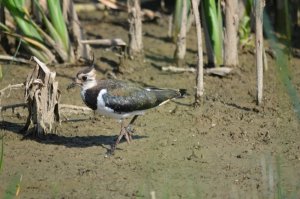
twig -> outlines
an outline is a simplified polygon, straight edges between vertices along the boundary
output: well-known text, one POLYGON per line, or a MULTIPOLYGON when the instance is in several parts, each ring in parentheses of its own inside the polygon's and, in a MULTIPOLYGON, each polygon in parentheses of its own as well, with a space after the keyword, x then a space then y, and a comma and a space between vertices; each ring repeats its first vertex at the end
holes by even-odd
POLYGON ((186 68, 171 66, 167 66, 169 67, 164 67, 160 68, 162 69, 162 71, 179 72, 196 72, 196 69, 194 68, 186 68))
POLYGON ((214 67, 216 68, 211 68, 205 69, 205 74, 214 75, 220 76, 223 77, 229 74, 230 74, 233 69, 228 67, 214 67))
MULTIPOLYGON (((205 74, 211 75, 215 75, 222 76, 222 77, 227 75, 230 74, 233 69, 228 67, 218 67, 214 68, 209 68, 204 70, 205 74)), ((186 68, 171 66, 167 66, 169 67, 162 67, 161 69, 162 71, 179 72, 196 72, 196 69, 194 68, 186 68)))
MULTIPOLYGON (((60 111, 64 112, 64 111, 65 109, 70 110, 77 111, 88 112, 92 112, 93 110, 87 107, 78 106, 65 104, 60 104, 59 107, 60 111)), ((67 111, 65 111, 65 112, 69 112, 67 111)))
POLYGON ((25 103, 16 103, 18 104, 13 104, 4 106, 0 106, 0 112, 6 111, 8 109, 12 109, 14 111, 15 108, 23 107, 23 108, 27 107, 27 104, 25 103))
POLYGON ((13 61, 22 63, 27 64, 31 64, 33 63, 29 60, 28 60, 21 58, 17 58, 12 56, 6 55, 0 55, 0 60, 9 61, 13 61))
MULTIPOLYGON (((85 107, 72 105, 66 104, 61 104, 59 105, 59 109, 61 112, 65 112, 80 113, 88 112, 92 112, 94 111, 87 107, 85 107)), ((25 103, 16 103, 18 104, 13 104, 2 106, 0 106, 0 112, 1 112, 5 111, 9 109, 13 109, 22 107, 23 108, 27 107, 27 104, 25 103)))
POLYGON ((6 90, 12 91, 11 90, 20 88, 24 87, 24 84, 22 83, 20 84, 8 85, 8 86, 0 90, 0 97, 3 95, 6 90))
POLYGON ((172 34, 173 24, 173 14, 170 14, 168 18, 168 35, 167 33, 168 38, 172 38, 172 34))
POLYGON ((127 45, 123 40, 119 38, 114 38, 116 39, 103 39, 87 40, 81 40, 80 43, 83 44, 91 44, 96 45, 113 46, 125 46, 127 45))

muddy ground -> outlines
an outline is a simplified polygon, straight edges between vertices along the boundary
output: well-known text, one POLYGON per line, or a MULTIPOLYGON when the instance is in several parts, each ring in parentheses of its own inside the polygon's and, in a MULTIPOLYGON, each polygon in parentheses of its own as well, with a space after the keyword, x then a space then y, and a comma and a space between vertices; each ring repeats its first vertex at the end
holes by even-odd
MULTIPOLYGON (((270 198, 279 193, 300 198, 300 141, 299 124, 288 95, 278 75, 274 60, 268 56, 269 67, 265 74, 264 89, 264 104, 259 108, 255 103, 255 89, 256 81, 255 58, 253 54, 240 51, 240 65, 234 69, 233 74, 225 78, 205 76, 205 95, 201 107, 195 108, 191 105, 194 101, 195 73, 173 73, 160 71, 159 67, 172 65, 174 45, 167 40, 167 19, 163 18, 157 22, 144 24, 143 29, 144 33, 145 61, 141 63, 128 62, 128 72, 117 74, 117 78, 129 80, 159 87, 186 88, 190 94, 187 98, 168 103, 156 109, 150 110, 136 121, 134 141, 129 145, 123 141, 113 157, 105 157, 108 148, 119 132, 120 124, 113 119, 90 115, 68 115, 62 118, 80 119, 72 122, 61 122, 56 134, 43 139, 26 138, 18 132, 25 123, 26 111, 19 109, 2 113, 1 120, 1 132, 4 136, 4 158, 2 171, 0 175, 0 198, 14 189, 21 176, 19 198, 150 198, 150 192, 154 191, 157 198, 270 198)), ((99 11, 80 14, 83 25, 89 38, 121 38, 128 42, 126 14, 115 13, 106 17, 99 11)), ((50 69, 57 72, 57 78, 62 95, 61 103, 84 106, 77 89, 66 92, 66 86, 81 67, 67 67, 57 66, 50 69)), ((99 78, 106 78, 107 71, 111 71, 119 64, 119 58, 112 50, 93 46, 99 78)), ((32 71, 32 66, 8 64, 4 65, 5 74, 0 88, 25 81, 26 75, 32 71)), ((196 62, 196 35, 194 29, 188 34, 186 63, 190 67, 194 67, 196 62)), ((290 62, 291 77, 299 95, 300 85, 300 59, 292 58, 290 62)), ((19 90, 1 98, 1 105, 23 102, 23 91, 19 90)))

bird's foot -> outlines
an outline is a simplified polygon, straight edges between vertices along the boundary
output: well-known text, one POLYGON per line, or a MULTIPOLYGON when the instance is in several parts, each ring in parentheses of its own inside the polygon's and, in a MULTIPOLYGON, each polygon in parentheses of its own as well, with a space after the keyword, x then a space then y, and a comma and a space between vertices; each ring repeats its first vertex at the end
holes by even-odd
POLYGON ((132 125, 128 125, 126 128, 125 126, 126 134, 125 136, 127 137, 125 137, 128 143, 132 141, 132 136, 134 132, 133 126, 132 125), (128 137, 129 141, 127 139, 128 137))
POLYGON ((133 127, 130 125, 126 127, 122 127, 122 128, 118 137, 115 143, 113 144, 112 145, 110 151, 108 151, 109 156, 110 155, 113 155, 116 148, 119 143, 123 137, 124 137, 129 145, 132 140, 132 135, 134 132, 133 127))

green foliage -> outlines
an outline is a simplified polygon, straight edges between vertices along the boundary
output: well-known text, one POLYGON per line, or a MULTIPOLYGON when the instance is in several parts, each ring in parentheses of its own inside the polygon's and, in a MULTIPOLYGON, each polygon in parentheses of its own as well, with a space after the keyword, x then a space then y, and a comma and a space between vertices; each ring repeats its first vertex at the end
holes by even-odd
POLYGON ((251 12, 253 5, 253 0, 247 0, 246 2, 245 11, 243 16, 241 20, 240 19, 238 34, 239 32, 239 41, 242 46, 252 45, 250 44, 251 28, 251 12))
POLYGON ((44 24, 41 26, 46 26, 47 32, 44 31, 31 17, 25 6, 25 0, 2 0, 4 5, 8 10, 13 17, 20 34, 16 34, 14 30, 10 30, 8 27, 0 23, 0 28, 7 34, 14 37, 21 39, 23 45, 35 56, 44 62, 56 62, 55 54, 59 58, 64 61, 70 61, 70 41, 69 36, 65 22, 62 13, 62 11, 59 0, 51 0, 47 1, 48 8, 50 21, 44 11, 37 0, 33 1, 37 7, 40 14, 41 14, 44 24))
POLYGON ((215 1, 216 0, 209 0, 205 1, 202 1, 203 5, 205 18, 208 31, 210 38, 210 42, 211 42, 216 61, 217 66, 221 65, 223 61, 223 51, 222 24, 222 15, 221 11, 220 2, 219 0, 215 1))
POLYGON ((3 197, 3 199, 10 199, 15 198, 19 195, 21 187, 22 175, 16 175, 18 176, 14 176, 12 180, 10 182, 8 186, 5 191, 5 193, 3 197))
POLYGON ((266 34, 268 40, 272 49, 275 53, 276 62, 276 66, 278 73, 279 76, 282 82, 285 87, 288 94, 294 107, 295 114, 296 114, 299 120, 300 120, 300 100, 299 95, 296 88, 294 86, 292 82, 292 75, 289 70, 288 68, 289 64, 289 55, 279 44, 278 39, 274 33, 274 31, 269 18, 267 14, 265 12, 264 15, 264 31, 266 34))
POLYGON ((281 37, 279 41, 284 44, 289 55, 290 55, 291 51, 290 53, 291 40, 292 30, 290 11, 290 5, 288 0, 281 0, 281 3, 278 2, 278 6, 276 7, 275 24, 275 29, 279 34, 280 32, 281 37))
POLYGON ((49 15, 54 28, 58 33, 63 43, 64 48, 67 52, 69 49, 69 37, 67 29, 62 12, 60 4, 61 1, 59 0, 47 0, 47 3, 49 11, 49 15))
MULTIPOLYGON (((8 9, 10 13, 13 17, 19 30, 20 30, 21 34, 19 37, 20 38, 22 39, 25 45, 24 46, 32 53, 40 59, 44 61, 46 61, 48 56, 51 52, 43 49, 47 49, 47 48, 43 43, 43 39, 27 16, 26 13, 27 12, 25 7, 25 0, 3 0, 2 2, 4 6, 8 9)), ((14 31, 10 31, 5 33, 9 33, 14 36, 18 37, 18 35, 13 32, 14 31)), ((3 28, 6 25, 2 24, 1 26, 5 31, 9 30, 8 27, 3 28)))
MULTIPOLYGON (((180 31, 182 18, 183 6, 183 0, 176 0, 175 7, 175 9, 173 17, 173 23, 172 38, 175 43, 177 39, 177 35, 178 35, 180 31)), ((188 9, 187 16, 191 15, 190 14, 191 1, 190 3, 190 1, 187 1, 187 11, 188 9)))

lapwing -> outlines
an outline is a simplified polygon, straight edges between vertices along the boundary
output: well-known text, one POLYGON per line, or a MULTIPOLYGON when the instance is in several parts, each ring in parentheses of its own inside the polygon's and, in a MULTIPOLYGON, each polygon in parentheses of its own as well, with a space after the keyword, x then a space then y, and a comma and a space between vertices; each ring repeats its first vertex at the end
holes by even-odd
POLYGON ((68 87, 68 89, 78 86, 82 88, 80 92, 82 99, 86 105, 97 113, 117 119, 121 122, 121 128, 120 133, 116 141, 112 146, 110 152, 113 153, 121 139, 124 137, 128 143, 132 140, 132 130, 131 126, 139 115, 143 115, 146 110, 157 107, 167 102, 172 99, 185 97, 186 89, 164 89, 149 87, 143 87, 138 84, 130 82, 115 79, 97 80, 96 77, 96 72, 93 66, 82 69, 78 72, 73 82, 68 87), (131 117, 132 118, 128 125, 124 125, 124 119, 131 117))

